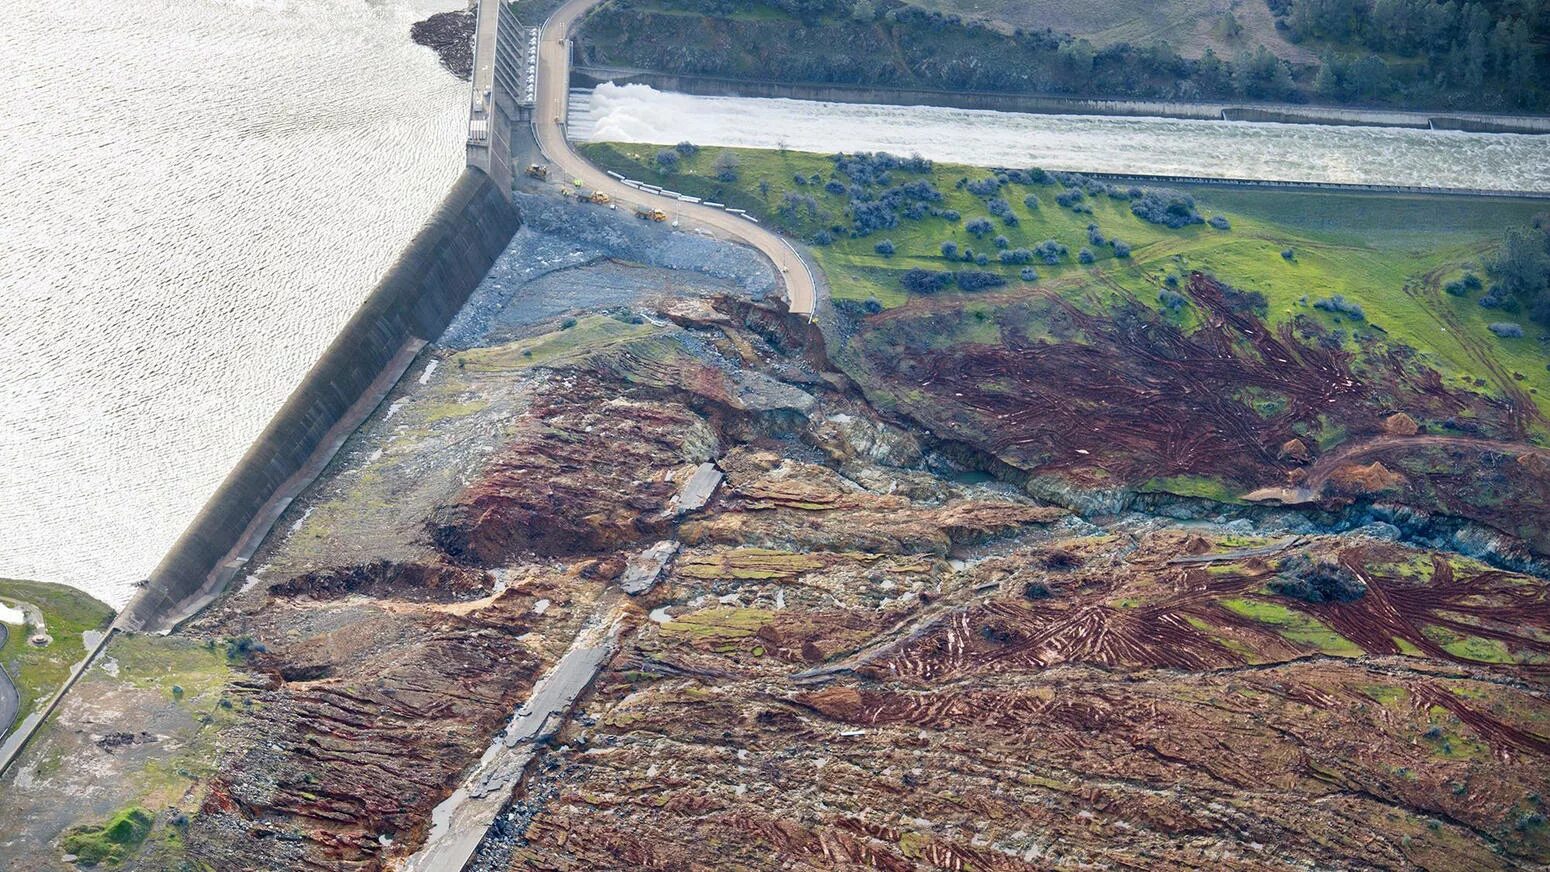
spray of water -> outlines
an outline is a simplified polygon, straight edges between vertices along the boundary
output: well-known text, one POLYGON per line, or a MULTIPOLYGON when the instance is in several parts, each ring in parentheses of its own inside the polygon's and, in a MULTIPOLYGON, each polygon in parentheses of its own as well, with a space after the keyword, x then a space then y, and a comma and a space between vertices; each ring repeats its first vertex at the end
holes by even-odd
POLYGON ((1040 115, 937 107, 832 103, 783 99, 707 97, 662 92, 643 85, 606 83, 572 95, 570 133, 577 140, 671 144, 685 139, 701 145, 791 149, 820 152, 879 150, 981 166, 1035 166, 1061 170, 1536 191, 1550 190, 1550 137, 1373 127, 1346 127, 1134 117, 1040 115))

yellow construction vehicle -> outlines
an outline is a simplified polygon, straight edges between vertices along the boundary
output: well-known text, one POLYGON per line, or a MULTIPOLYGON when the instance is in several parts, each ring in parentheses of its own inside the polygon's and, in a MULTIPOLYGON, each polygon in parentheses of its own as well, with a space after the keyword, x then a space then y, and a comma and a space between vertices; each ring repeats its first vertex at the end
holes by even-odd
POLYGON ((611 203, 611 199, 609 195, 600 191, 595 191, 589 194, 578 194, 578 199, 580 202, 589 203, 600 205, 607 205, 611 203))
POLYGON ((536 164, 530 164, 526 170, 526 175, 533 178, 543 180, 547 180, 550 171, 546 165, 536 164))
POLYGON ((636 217, 645 220, 650 220, 656 222, 663 222, 667 220, 667 213, 659 209, 649 209, 642 207, 637 209, 635 213, 636 217))

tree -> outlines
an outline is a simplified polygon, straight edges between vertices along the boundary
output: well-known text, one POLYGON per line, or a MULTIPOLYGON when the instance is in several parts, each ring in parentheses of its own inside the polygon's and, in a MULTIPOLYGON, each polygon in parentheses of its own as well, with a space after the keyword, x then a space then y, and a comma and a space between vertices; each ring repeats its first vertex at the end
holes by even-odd
POLYGON ((896 249, 895 244, 890 240, 886 239, 878 242, 874 246, 874 251, 880 255, 886 257, 890 257, 895 253, 896 249))
POLYGON ((665 148, 658 151, 656 155, 656 161, 660 170, 664 173, 673 173, 677 171, 681 161, 679 152, 672 149, 665 148))

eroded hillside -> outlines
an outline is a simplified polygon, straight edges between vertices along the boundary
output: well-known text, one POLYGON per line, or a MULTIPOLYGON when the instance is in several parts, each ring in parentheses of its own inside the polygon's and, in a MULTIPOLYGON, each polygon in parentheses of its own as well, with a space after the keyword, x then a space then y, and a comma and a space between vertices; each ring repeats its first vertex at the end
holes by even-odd
POLYGON ((480 869, 1533 869, 1550 859, 1542 799, 1550 788, 1550 602, 1540 575, 1550 471, 1518 408, 1447 387, 1415 359, 1348 355, 1316 327, 1267 329, 1249 297, 1197 273, 1184 288, 1200 319, 1189 331, 1144 306, 1095 316, 1050 293, 934 297, 817 327, 721 291, 697 297, 686 278, 660 296, 580 311, 430 353, 256 554, 244 587, 165 639, 118 639, 0 794, 0 816, 21 826, 3 849, 33 868, 63 867, 67 848, 112 841, 112 821, 153 821, 121 854, 124 865, 152 869, 396 869, 445 835, 435 810, 461 785, 509 784, 514 792, 469 867, 480 869), (477 780, 481 757, 579 641, 607 635, 606 655, 573 710, 562 704, 516 772, 477 780), (1224 493, 1149 495, 1147 482, 1193 476, 1224 483, 1224 493), (1237 502, 1267 488, 1282 506, 1237 502))

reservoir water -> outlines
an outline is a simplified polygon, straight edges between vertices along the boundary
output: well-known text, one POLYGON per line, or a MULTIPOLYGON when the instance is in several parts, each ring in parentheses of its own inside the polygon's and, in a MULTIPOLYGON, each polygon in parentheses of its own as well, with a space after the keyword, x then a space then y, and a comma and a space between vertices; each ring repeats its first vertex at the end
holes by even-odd
POLYGON ((814 102, 788 99, 709 97, 657 91, 645 85, 604 83, 594 89, 571 92, 567 132, 575 140, 671 144, 687 140, 703 146, 784 147, 801 151, 887 151, 903 155, 918 153, 934 160, 984 166, 1038 167, 1059 170, 1536 191, 1550 191, 1550 136, 1486 134, 1418 129, 1208 121, 1140 117, 1042 115, 938 107, 814 102))
POLYGON ((412 22, 465 5, 459 0, 121 0, 109 5, 56 0, 12 0, 0 39, 0 145, 6 166, 0 174, 0 575, 71 583, 119 606, 175 539, 444 194, 461 166, 467 88, 408 38, 412 22))

